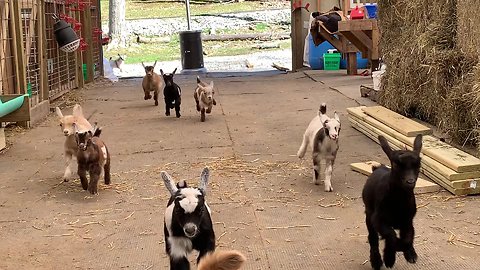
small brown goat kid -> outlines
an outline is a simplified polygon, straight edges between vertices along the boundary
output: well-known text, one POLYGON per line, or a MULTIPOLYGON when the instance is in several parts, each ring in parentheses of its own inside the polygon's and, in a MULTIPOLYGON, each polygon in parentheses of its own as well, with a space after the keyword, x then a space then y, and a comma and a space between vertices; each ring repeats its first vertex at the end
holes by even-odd
POLYGON ((70 178, 72 173, 70 168, 74 157, 76 157, 78 149, 75 139, 75 133, 77 129, 80 132, 85 132, 93 129, 92 125, 89 122, 83 115, 82 107, 78 104, 74 105, 72 115, 64 115, 59 107, 56 107, 56 112, 59 119, 61 130, 65 137, 64 147, 65 163, 66 166, 63 178, 65 182, 70 178))
POLYGON ((83 190, 87 190, 92 194, 98 194, 98 182, 103 170, 105 184, 110 185, 110 154, 104 142, 99 137, 101 132, 101 128, 95 128, 95 132, 90 131, 84 132, 77 132, 75 136, 78 148, 77 156, 78 168, 78 174, 80 178, 83 190), (87 181, 86 172, 89 171, 90 182, 87 181))
POLYGON ((231 251, 216 251, 207 255, 200 261, 197 270, 239 270, 246 260, 245 256, 241 253, 237 251, 233 250, 231 251))
POLYGON ((197 75, 197 86, 194 92, 194 98, 196 103, 196 107, 197 111, 201 112, 201 122, 204 122, 206 117, 205 113, 210 114, 213 106, 216 105, 216 101, 214 97, 215 92, 214 89, 214 84, 212 80, 209 85, 201 81, 197 75))
POLYGON ((157 61, 156 60, 153 66, 146 66, 142 61, 142 66, 144 67, 146 74, 143 79, 142 84, 142 85, 144 92, 144 100, 152 99, 151 92, 153 92, 153 98, 155 102, 155 106, 158 106, 158 98, 160 90, 163 90, 165 85, 162 76, 161 76, 153 71, 156 65, 157 61))

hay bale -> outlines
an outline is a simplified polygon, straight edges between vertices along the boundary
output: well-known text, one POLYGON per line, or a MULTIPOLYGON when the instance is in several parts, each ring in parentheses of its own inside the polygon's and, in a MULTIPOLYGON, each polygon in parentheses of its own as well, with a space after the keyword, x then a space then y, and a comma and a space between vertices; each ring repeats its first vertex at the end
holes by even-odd
POLYGON ((458 31, 457 45, 461 50, 470 55, 478 57, 480 54, 480 30, 477 25, 480 25, 480 18, 478 15, 478 6, 480 3, 478 0, 457 0, 457 14, 458 19, 457 24, 457 33, 458 31))
POLYGON ((429 1, 417 0, 386 0, 379 2, 379 21, 382 34, 381 45, 384 59, 388 67, 387 71, 382 79, 382 90, 379 97, 379 102, 386 107, 405 115, 418 118, 436 125, 450 136, 454 142, 462 144, 466 142, 480 145, 480 124, 477 118, 480 112, 480 104, 474 100, 480 101, 480 80, 478 54, 470 47, 480 40, 472 39, 470 33, 467 39, 462 37, 463 46, 458 46, 457 31, 466 32, 471 22, 467 20, 461 23, 457 18, 459 14, 463 16, 469 15, 470 11, 457 12, 457 5, 463 8, 469 5, 460 5, 461 0, 457 1, 447 0, 429 1))

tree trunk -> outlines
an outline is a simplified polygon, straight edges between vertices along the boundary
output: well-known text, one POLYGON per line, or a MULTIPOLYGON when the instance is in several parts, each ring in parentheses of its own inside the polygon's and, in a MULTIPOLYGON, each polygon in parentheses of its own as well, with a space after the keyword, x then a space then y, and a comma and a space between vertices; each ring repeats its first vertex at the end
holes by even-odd
POLYGON ((109 31, 110 43, 107 48, 107 50, 118 47, 126 47, 125 24, 125 17, 126 7, 125 0, 109 0, 109 31))

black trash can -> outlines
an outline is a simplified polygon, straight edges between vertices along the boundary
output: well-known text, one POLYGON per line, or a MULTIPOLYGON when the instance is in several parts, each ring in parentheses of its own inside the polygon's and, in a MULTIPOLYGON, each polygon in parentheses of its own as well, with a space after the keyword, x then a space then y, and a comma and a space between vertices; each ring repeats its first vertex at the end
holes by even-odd
POLYGON ((203 52, 201 36, 202 32, 198 30, 194 31, 183 31, 179 33, 180 43, 181 56, 182 70, 204 70, 203 52))

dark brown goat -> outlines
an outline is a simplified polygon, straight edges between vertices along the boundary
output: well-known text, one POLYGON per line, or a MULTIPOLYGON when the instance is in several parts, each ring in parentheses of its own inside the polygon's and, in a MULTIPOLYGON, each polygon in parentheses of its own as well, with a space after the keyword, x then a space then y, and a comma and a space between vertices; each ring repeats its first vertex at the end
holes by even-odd
POLYGON ((81 182, 83 190, 87 190, 92 194, 98 194, 98 182, 103 170, 105 184, 110 185, 110 154, 104 142, 99 137, 102 129, 98 128, 93 133, 90 131, 79 133, 78 131, 75 136, 79 151, 77 152, 78 172, 81 182), (86 174, 88 170, 90 181, 89 183, 87 180, 86 174))

